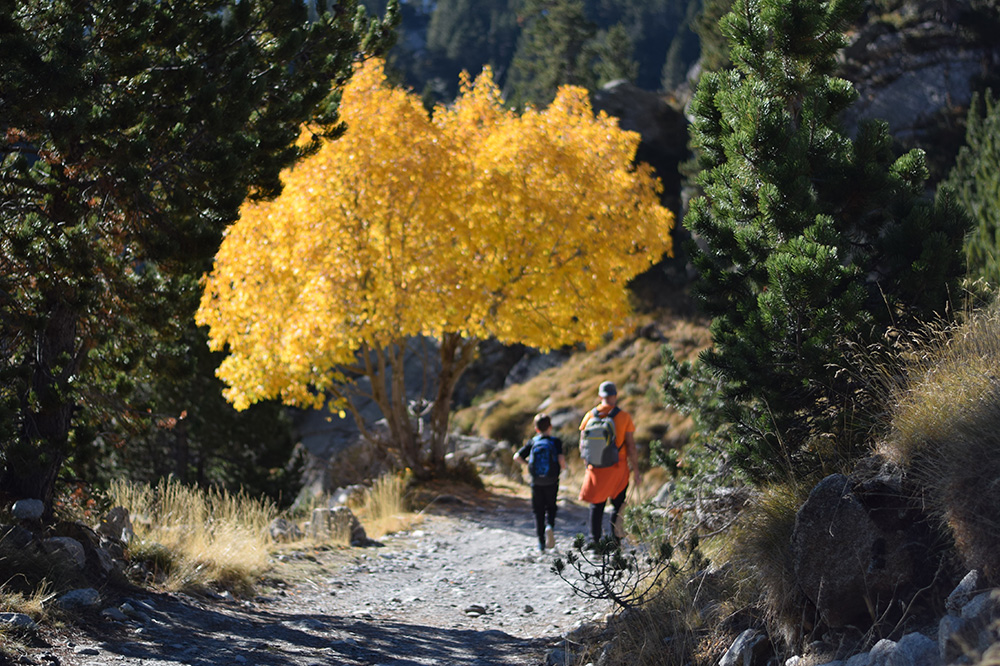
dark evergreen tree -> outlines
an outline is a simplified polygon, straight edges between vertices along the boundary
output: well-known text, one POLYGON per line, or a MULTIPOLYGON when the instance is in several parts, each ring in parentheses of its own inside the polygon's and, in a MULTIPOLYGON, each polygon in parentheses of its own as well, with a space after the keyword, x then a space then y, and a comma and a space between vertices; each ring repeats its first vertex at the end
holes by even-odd
POLYGON ((441 80, 452 95, 456 93, 460 71, 465 70, 474 76, 480 72, 484 65, 490 65, 498 79, 498 84, 502 85, 515 50, 520 29, 517 21, 519 0, 438 0, 430 19, 427 34, 427 48, 433 63, 433 76, 441 80))
POLYGON ((685 72, 698 60, 697 44, 683 43, 691 37, 686 23, 687 17, 694 17, 700 9, 701 0, 586 0, 586 13, 602 28, 620 24, 628 35, 633 47, 632 58, 639 64, 634 81, 638 86, 650 90, 659 89, 663 80, 663 67, 673 50, 674 62, 670 65, 674 71, 685 72))
POLYGON ((634 83, 638 75, 639 64, 632 56, 634 50, 632 42, 624 26, 620 24, 616 24, 606 31, 600 31, 595 39, 594 48, 594 69, 595 83, 600 86, 615 80, 624 80, 634 83))
POLYGON ((697 62, 701 54, 699 38, 695 30, 696 23, 701 12, 701 1, 689 3, 687 13, 680 24, 667 52, 661 75, 661 87, 665 90, 673 90, 687 81, 688 72, 693 64, 697 62))
MULTIPOLYGON (((863 441, 871 425, 847 374, 836 372, 848 344, 878 340, 891 327, 909 328, 925 318, 947 314, 950 289, 962 271, 960 248, 966 220, 946 197, 933 205, 924 199, 925 170, 922 152, 912 151, 896 160, 884 122, 866 124, 852 141, 841 128, 838 117, 857 95, 849 83, 832 75, 847 23, 859 10, 858 3, 817 0, 738 0, 721 25, 731 44, 733 70, 703 75, 692 108, 692 136, 699 155, 701 195, 693 201, 684 223, 700 240, 692 252, 701 279, 696 283, 697 298, 712 319, 713 348, 700 358, 720 381, 721 397, 716 415, 701 421, 722 426, 736 465, 751 479, 760 480, 791 470, 815 469, 825 452, 847 457, 863 441)), ((666 391, 683 410, 699 408, 683 402, 685 393, 667 381, 666 391)))
POLYGON ((972 219, 972 228, 965 245, 969 276, 974 279, 982 279, 995 290, 1000 286, 1000 104, 988 90, 985 96, 975 96, 970 107, 966 124, 966 145, 960 149, 955 165, 943 186, 951 190, 972 219))
POLYGON ((592 42, 598 27, 585 17, 583 0, 525 0, 520 15, 524 24, 504 91, 509 102, 518 107, 530 104, 536 107, 545 107, 551 102, 560 84, 576 85, 592 89, 595 85, 595 77, 590 61, 592 54, 592 42))
POLYGON ((2 436, 0 490, 9 499, 35 497, 51 504, 57 476, 68 456, 84 458, 95 437, 141 411, 129 402, 143 362, 156 356, 159 342, 180 339, 191 324, 193 285, 214 254, 226 225, 234 220, 245 197, 273 197, 280 189, 279 172, 319 142, 297 143, 302 123, 311 122, 317 136, 337 136, 336 87, 347 79, 357 53, 384 44, 392 35, 394 12, 384 21, 368 21, 355 12, 354 1, 338 2, 327 12, 325 3, 208 0, 168 3, 152 0, 94 0, 74 3, 25 0, 0 3, 0 226, 0 427, 2 436))

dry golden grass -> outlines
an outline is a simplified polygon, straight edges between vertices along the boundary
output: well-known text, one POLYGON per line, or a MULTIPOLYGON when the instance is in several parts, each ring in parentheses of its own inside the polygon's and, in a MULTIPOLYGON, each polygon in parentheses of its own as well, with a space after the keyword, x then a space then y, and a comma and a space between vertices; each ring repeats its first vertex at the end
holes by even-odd
POLYGON ((929 342, 907 355, 909 381, 896 403, 892 418, 892 434, 879 450, 883 455, 905 466, 926 452, 936 443, 949 439, 954 432, 956 423, 972 423, 980 420, 996 409, 1000 390, 1000 308, 995 308, 974 314, 962 325, 937 332, 929 342))
POLYGON ((1000 438, 1000 307, 994 307, 973 313, 960 325, 940 331, 929 342, 915 349, 906 356, 908 382, 895 401, 890 434, 878 449, 881 454, 908 469, 923 487, 925 500, 951 532, 957 549, 967 566, 981 569, 994 584, 1000 581, 1000 438))
POLYGON ((804 480, 782 484, 776 484, 756 492, 749 505, 743 509, 724 540, 718 558, 730 563, 742 597, 738 604, 763 608, 772 637, 780 637, 791 646, 804 631, 801 609, 805 607, 804 599, 798 589, 791 566, 790 545, 797 511, 805 501, 813 484, 804 480))
POLYGON ((26 593, 9 589, 6 585, 0 588, 0 612, 8 612, 21 613, 29 616, 37 622, 42 622, 47 618, 48 604, 55 596, 54 589, 49 580, 43 580, 34 589, 26 593))
POLYGON ((207 491, 186 487, 172 479, 153 486, 119 481, 112 484, 110 495, 113 502, 126 508, 132 517, 136 534, 131 545, 133 555, 150 560, 160 569, 160 584, 168 590, 194 590, 212 586, 243 593, 251 591, 254 581, 268 568, 270 539, 267 527, 277 513, 273 504, 250 497, 242 493, 234 494, 223 491, 207 491))
POLYGON ((386 474, 376 480, 366 494, 363 505, 359 508, 358 515, 369 537, 377 538, 393 533, 409 529, 419 522, 420 518, 407 508, 405 497, 407 484, 406 478, 400 474, 386 474))

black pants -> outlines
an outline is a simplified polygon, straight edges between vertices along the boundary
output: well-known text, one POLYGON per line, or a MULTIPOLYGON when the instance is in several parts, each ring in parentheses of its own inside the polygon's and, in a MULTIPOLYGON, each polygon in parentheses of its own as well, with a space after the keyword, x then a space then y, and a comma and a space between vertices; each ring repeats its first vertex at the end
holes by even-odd
POLYGON ((558 484, 538 486, 534 484, 531 488, 532 500, 532 507, 534 515, 536 531, 540 546, 544 547, 545 541, 545 529, 546 525, 554 528, 557 509, 558 484))
MULTIPOLYGON (((590 522, 592 539, 595 543, 601 539, 603 530, 602 527, 604 511, 607 500, 596 504, 590 504, 590 522)), ((625 501, 627 489, 627 485, 619 495, 611 499, 612 506, 611 521, 611 532, 617 541, 619 540, 618 536, 614 534, 614 527, 617 523, 621 509, 625 501)))

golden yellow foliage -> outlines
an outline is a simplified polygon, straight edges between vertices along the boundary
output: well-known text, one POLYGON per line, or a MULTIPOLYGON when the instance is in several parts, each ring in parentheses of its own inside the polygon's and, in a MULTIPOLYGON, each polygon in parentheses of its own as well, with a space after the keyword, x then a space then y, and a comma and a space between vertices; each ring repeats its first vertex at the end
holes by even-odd
POLYGON ((230 352, 217 373, 229 386, 226 396, 238 409, 262 399, 279 397, 288 403, 319 406, 319 391, 343 379, 336 370, 353 364, 360 348, 383 349, 418 333, 440 338, 447 334, 548 348, 580 342, 592 344, 628 321, 627 282, 671 250, 672 214, 659 204, 660 185, 647 165, 632 166, 639 138, 602 113, 595 116, 583 89, 563 88, 549 108, 516 114, 504 108, 489 69, 473 81, 464 76, 458 101, 429 117, 416 95, 387 86, 380 61, 372 60, 361 66, 343 91, 341 111, 348 132, 284 174, 285 192, 275 201, 247 203, 225 237, 206 283, 197 322, 209 326, 212 347, 230 352))

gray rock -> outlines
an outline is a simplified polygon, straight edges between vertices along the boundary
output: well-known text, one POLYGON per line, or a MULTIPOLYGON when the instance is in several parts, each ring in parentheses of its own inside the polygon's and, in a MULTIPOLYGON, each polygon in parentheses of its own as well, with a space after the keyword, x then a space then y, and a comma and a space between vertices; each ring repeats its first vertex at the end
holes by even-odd
POLYGON ((869 666, 871 659, 870 652, 864 652, 853 655, 846 660, 845 666, 869 666))
POLYGON ((150 622, 150 618, 148 615, 138 608, 136 602, 125 601, 118 608, 124 615, 130 619, 146 624, 150 622))
POLYGON ((524 383, 546 370, 560 366, 569 358, 569 354, 561 351, 555 351, 544 353, 533 350, 529 350, 511 369, 504 383, 505 388, 524 383))
POLYGON ((796 516, 792 539, 793 564, 795 576, 804 593, 816 606, 823 619, 832 627, 840 627, 854 622, 860 613, 865 613, 864 604, 859 603, 867 591, 865 576, 874 542, 878 537, 864 507, 853 494, 851 481, 845 475, 835 474, 825 478, 814 488, 796 516))
POLYGON ((34 539, 32 532, 20 526, 14 525, 5 525, 0 527, 0 542, 7 546, 19 551, 28 547, 34 539))
POLYGON ((564 666, 562 665, 573 662, 567 661, 568 657, 564 649, 556 648, 551 650, 546 654, 545 661, 545 666, 564 666))
POLYGON ((122 543, 127 544, 134 538, 135 534, 128 510, 120 506, 112 508, 101 520, 96 530, 98 534, 121 541, 122 543))
POLYGON ((0 614, 0 625, 17 629, 30 631, 34 631, 38 629, 37 625, 31 617, 22 613, 4 612, 0 614))
POLYGON ((268 531, 273 541, 285 543, 301 540, 304 536, 302 530, 293 522, 285 518, 276 518, 269 524, 268 531))
POLYGON ((122 622, 128 620, 128 616, 118 608, 110 607, 105 609, 101 613, 102 617, 110 620, 122 622))
POLYGON ((963 578, 956 587, 949 595, 945 603, 946 609, 953 614, 960 614, 962 607, 968 603, 979 587, 979 581, 980 575, 977 570, 970 570, 963 578))
POLYGON ((42 546, 45 552, 55 557, 60 558, 70 566, 73 566, 81 571, 85 569, 87 561, 86 552, 82 544, 76 539, 69 537, 51 537, 42 541, 42 546))
POLYGON ((99 547, 94 547, 88 560, 88 565, 97 568, 99 574, 106 576, 116 569, 117 565, 112 555, 106 549, 99 547))
POLYGON ((756 664, 763 664, 771 650, 769 642, 765 634, 755 629, 747 629, 738 636, 720 660, 719 666, 752 666, 756 664))
POLYGON ((845 77, 854 82, 858 93, 858 100, 845 115, 845 123, 852 131, 863 118, 880 118, 887 121, 891 135, 904 142, 920 137, 928 121, 943 112, 967 105, 981 73, 997 67, 997 51, 989 40, 978 36, 957 18, 967 3, 961 2, 951 5, 928 3, 906 3, 910 16, 902 25, 894 26, 882 21, 872 21, 852 33, 851 43, 843 52, 845 77))
POLYGON ((308 526, 308 534, 312 539, 321 540, 328 539, 335 536, 346 536, 352 546, 363 546, 369 543, 366 532, 360 522, 349 508, 345 507, 324 508, 320 507, 313 510, 308 526))
POLYGON ((944 663, 951 663, 961 656, 965 654, 967 645, 969 645, 970 634, 973 633, 970 622, 954 615, 946 615, 939 621, 938 632, 938 658, 944 663))
POLYGON ((40 519, 44 512, 44 504, 41 500, 33 499, 23 499, 15 502, 11 509, 13 517, 18 520, 25 521, 36 521, 40 519))
POLYGON ((938 654, 937 643, 930 638, 917 632, 913 632, 902 637, 896 645, 895 649, 889 656, 886 662, 886 666, 935 666, 938 662, 938 654))
POLYGON ((100 594, 95 588, 84 588, 70 591, 58 598, 57 604, 65 610, 82 610, 94 608, 98 606, 100 602, 100 594))
POLYGON ((881 639, 872 648, 869 653, 869 666, 885 666, 894 653, 897 647, 897 643, 889 639, 881 639))
POLYGON ((995 617, 997 610, 997 602, 994 591, 979 593, 961 607, 960 616, 964 619, 976 621, 984 625, 990 621, 995 617))
POLYGON ((870 626, 873 617, 882 617, 892 611, 892 604, 901 599, 905 601, 927 584, 929 548, 925 546, 926 517, 906 501, 907 493, 901 486, 901 476, 890 469, 876 470, 872 478, 865 472, 857 474, 860 480, 840 474, 829 475, 817 484, 797 513, 790 546, 793 573, 800 588, 829 627, 870 626))

